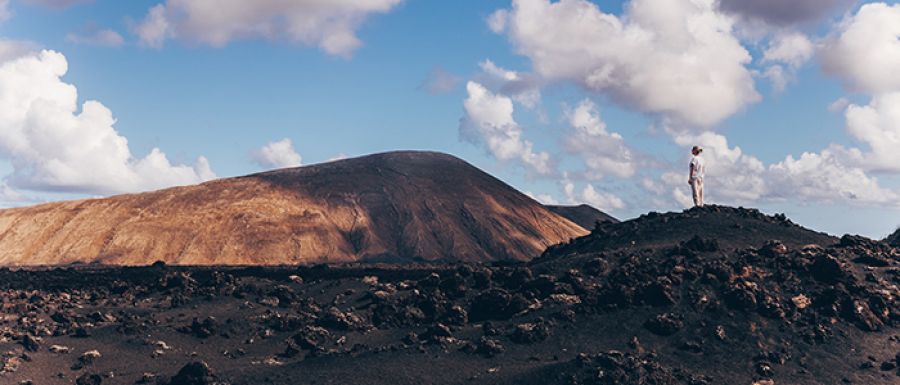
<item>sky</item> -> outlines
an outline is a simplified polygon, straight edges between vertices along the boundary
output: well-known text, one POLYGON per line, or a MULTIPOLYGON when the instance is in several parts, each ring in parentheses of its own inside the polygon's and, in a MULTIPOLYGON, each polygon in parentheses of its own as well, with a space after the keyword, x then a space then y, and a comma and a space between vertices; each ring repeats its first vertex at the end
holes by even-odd
POLYGON ((456 155, 547 204, 590 204, 624 220, 651 211, 679 211, 691 205, 687 175, 692 145, 704 147, 707 202, 786 214, 801 225, 833 234, 853 233, 881 239, 900 225, 900 5, 896 1, 780 0, 460 0, 255 0, 0 0, 0 207, 137 192, 392 150, 434 150, 456 155))

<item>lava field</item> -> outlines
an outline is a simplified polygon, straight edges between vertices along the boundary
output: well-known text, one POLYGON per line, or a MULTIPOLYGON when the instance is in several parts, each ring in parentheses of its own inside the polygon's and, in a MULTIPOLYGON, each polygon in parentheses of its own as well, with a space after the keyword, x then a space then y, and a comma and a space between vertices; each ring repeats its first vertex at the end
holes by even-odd
POLYGON ((269 267, 195 267, 158 264, 142 267, 80 266, 0 270, 0 384, 585 384, 900 384, 900 249, 888 243, 855 236, 836 238, 802 229, 782 216, 766 216, 754 210, 711 207, 676 213, 646 215, 632 221, 599 224, 592 234, 552 248, 531 262, 416 264, 353 264, 269 267), (667 223, 680 230, 666 233, 667 223))

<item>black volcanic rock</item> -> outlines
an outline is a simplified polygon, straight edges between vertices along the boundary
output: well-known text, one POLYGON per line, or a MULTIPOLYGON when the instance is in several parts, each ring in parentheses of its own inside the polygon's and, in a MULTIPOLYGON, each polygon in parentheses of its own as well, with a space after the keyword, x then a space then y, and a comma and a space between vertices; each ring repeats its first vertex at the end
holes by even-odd
POLYGON ((899 228, 893 233, 885 238, 885 242, 895 247, 900 247, 900 228, 899 228))
POLYGON ((593 229, 597 223, 617 223, 621 221, 587 204, 582 204, 576 206, 546 205, 547 208, 588 230, 593 229))
POLYGON ((567 255, 624 250, 657 249, 682 245, 690 252, 706 252, 718 250, 736 250, 761 247, 776 240, 787 249, 798 249, 811 244, 826 246, 836 243, 838 239, 827 234, 813 231, 795 224, 781 214, 772 216, 766 215, 755 209, 708 205, 689 209, 682 212, 644 214, 638 218, 618 223, 606 223, 594 229, 591 234, 574 240, 566 244, 550 247, 537 261, 557 259, 567 255))
POLYGON ((0 295, 6 316, 1 319, 0 382, 21 383, 39 378, 41 385, 66 385, 85 373, 102 373, 104 383, 164 383, 188 361, 204 361, 216 369, 214 376, 200 364, 189 369, 191 380, 238 385, 251 384, 341 383, 351 385, 441 384, 783 384, 804 385, 850 383, 895 385, 900 343, 900 249, 854 235, 815 244, 800 244, 809 233, 782 217, 757 216, 753 210, 719 209, 649 215, 638 221, 603 227, 588 238, 610 236, 610 249, 601 242, 583 244, 569 253, 530 263, 354 264, 268 267, 87 267, 44 269, 0 269, 0 295), (666 221, 702 227, 704 234, 646 235, 666 221), (81 353, 96 350, 103 358, 65 370, 81 353), (37 353, 19 346, 27 334, 42 337, 37 353), (723 219, 744 221, 723 230, 709 229, 723 219), (71 338, 74 328, 85 326, 92 332, 84 338, 71 338))
POLYGON ((617 384, 640 385, 705 385, 711 383, 702 376, 695 376, 684 371, 662 366, 654 355, 648 354, 641 356, 623 352, 613 350, 593 355, 581 354, 573 362, 574 369, 564 370, 560 380, 553 382, 557 384, 617 384))
POLYGON ((207 363, 203 361, 196 361, 183 366, 178 372, 167 384, 170 385, 212 385, 217 384, 215 376, 207 363))

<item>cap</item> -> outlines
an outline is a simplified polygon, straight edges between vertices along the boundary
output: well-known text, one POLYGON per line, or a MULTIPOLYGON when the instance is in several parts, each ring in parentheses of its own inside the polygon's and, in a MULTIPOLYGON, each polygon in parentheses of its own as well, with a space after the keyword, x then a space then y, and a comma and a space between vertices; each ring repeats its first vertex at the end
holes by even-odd
POLYGON ((692 149, 692 151, 701 152, 703 151, 702 147, 698 146, 694 146, 692 149))

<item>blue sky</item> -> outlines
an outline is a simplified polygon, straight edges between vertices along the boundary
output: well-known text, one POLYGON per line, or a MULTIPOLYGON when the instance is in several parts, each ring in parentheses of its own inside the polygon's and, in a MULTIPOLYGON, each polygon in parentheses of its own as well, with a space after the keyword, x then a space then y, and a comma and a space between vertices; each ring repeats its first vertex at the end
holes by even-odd
POLYGON ((900 68, 900 4, 838 0, 787 2, 716 0, 548 1, 481 1, 374 0, 328 4, 194 0, 144 1, 0 0, 5 18, 0 29, 0 165, 4 206, 145 190, 293 165, 397 149, 435 150, 454 154, 544 201, 567 204, 587 202, 624 219, 649 211, 680 210, 686 206, 688 147, 699 143, 707 149, 709 198, 713 203, 758 207, 768 212, 784 212, 801 224, 834 234, 855 233, 881 238, 900 225, 900 159, 890 150, 900 137, 900 75, 884 68, 900 68), (98 113, 81 105, 89 99, 103 105, 98 113), (67 89, 77 89, 77 98, 65 97, 67 89))

